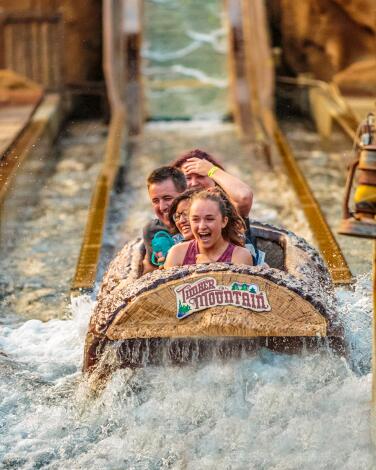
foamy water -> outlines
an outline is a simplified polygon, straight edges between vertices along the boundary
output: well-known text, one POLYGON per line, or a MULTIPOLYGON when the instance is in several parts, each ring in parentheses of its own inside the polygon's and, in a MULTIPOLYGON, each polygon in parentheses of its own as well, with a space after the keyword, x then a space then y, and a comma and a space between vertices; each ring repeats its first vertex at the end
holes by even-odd
MULTIPOLYGON (((344 327, 348 353, 346 360, 324 347, 315 352, 287 355, 264 350, 246 359, 183 366, 148 367, 138 370, 119 370, 111 377, 102 393, 94 397, 81 374, 84 340, 94 300, 84 296, 74 299, 69 319, 43 322, 35 319, 26 321, 18 315, 37 311, 21 284, 28 278, 19 270, 17 297, 10 282, 3 289, 9 302, 2 311, 0 322, 0 467, 8 469, 163 469, 268 469, 278 470, 313 469, 375 469, 370 440, 371 274, 359 275, 353 290, 337 289, 339 316, 344 327), (14 308, 15 298, 23 301, 14 308)), ((312 241, 307 224, 285 175, 279 171, 272 173, 254 147, 239 144, 232 124, 218 124, 226 109, 225 38, 216 0, 205 1, 204 15, 200 8, 204 2, 184 2, 185 11, 179 12, 177 0, 155 0, 147 2, 146 14, 153 26, 155 5, 168 8, 168 14, 161 10, 160 18, 174 19, 179 35, 165 37, 162 23, 146 35, 145 58, 150 61, 145 70, 150 79, 182 81, 192 79, 212 87, 195 92, 180 85, 171 89, 149 91, 150 110, 167 115, 211 117, 212 123, 148 124, 133 161, 129 165, 125 193, 112 205, 116 220, 107 231, 106 242, 111 250, 136 235, 151 214, 144 183, 146 175, 159 164, 166 164, 185 148, 200 147, 221 156, 228 170, 250 182, 256 194, 252 217, 288 228, 312 241), (211 18, 211 28, 206 27, 207 15, 211 18), (211 51, 215 52, 212 61, 206 60, 211 51)), ((50 307, 49 296, 59 296, 63 285, 69 285, 67 270, 59 259, 44 266, 43 275, 50 280, 51 272, 62 282, 53 282, 50 293, 43 292, 46 309, 61 317, 68 307, 60 300, 50 307)), ((70 208, 75 229, 77 207, 72 204, 72 190, 81 186, 72 182, 77 164, 67 162, 57 173, 58 179, 68 188, 55 197, 70 208)), ((48 224, 35 225, 35 245, 46 247, 41 237, 50 238, 48 224)), ((38 265, 23 264, 27 275, 34 276, 38 265)), ((354 241, 355 257, 369 255, 354 241)), ((66 259, 66 251, 59 237, 60 254, 66 259)), ((299 128, 298 137, 301 142, 308 136, 299 128)), ((16 261, 25 259, 24 251, 18 250, 16 261)), ((321 176, 315 183, 318 189, 322 181, 321 176)), ((321 190, 328 192, 324 180, 321 190)), ((59 235, 63 235, 60 221, 59 235)))
POLYGON ((115 373, 102 393, 92 397, 80 374, 83 345, 88 320, 93 303, 86 296, 75 299, 70 320, 28 321, 19 326, 0 328, 0 348, 7 356, 0 356, 0 413, 1 421, 0 458, 5 468, 155 469, 164 468, 210 469, 217 468, 240 469, 328 469, 373 468, 369 429, 370 399, 370 374, 351 369, 351 365, 360 361, 363 369, 369 370, 370 303, 365 300, 370 294, 370 279, 360 278, 353 293, 338 291, 341 315, 352 318, 346 324, 348 341, 365 346, 352 350, 351 360, 347 361, 324 348, 317 352, 289 355, 263 350, 253 357, 241 360, 184 366, 147 367, 136 371, 122 370, 115 373))
MULTIPOLYGON (((287 355, 263 350, 248 359, 175 367, 169 365, 115 373, 100 396, 93 397, 81 376, 83 348, 88 320, 94 302, 85 296, 74 300, 70 319, 44 322, 35 319, 26 321, 5 311, 0 324, 0 459, 4 468, 91 469, 95 467, 110 469, 214 469, 374 469, 369 432, 370 425, 371 289, 370 274, 358 276, 354 290, 338 289, 337 294, 341 322, 344 326, 349 357, 346 361, 324 347, 315 352, 287 355)), ((106 242, 115 245, 134 235, 149 216, 143 177, 157 164, 151 157, 157 155, 161 165, 170 160, 174 152, 191 143, 210 149, 221 149, 222 154, 236 155, 236 160, 227 163, 231 172, 240 172, 251 183, 257 197, 253 211, 253 217, 284 225, 300 234, 308 230, 284 175, 267 172, 261 160, 249 159, 252 149, 241 146, 235 139, 232 125, 192 123, 188 125, 147 125, 137 154, 129 165, 127 190, 114 206, 118 221, 107 235, 106 242), (276 200, 270 196, 275 192, 284 196, 276 200)))

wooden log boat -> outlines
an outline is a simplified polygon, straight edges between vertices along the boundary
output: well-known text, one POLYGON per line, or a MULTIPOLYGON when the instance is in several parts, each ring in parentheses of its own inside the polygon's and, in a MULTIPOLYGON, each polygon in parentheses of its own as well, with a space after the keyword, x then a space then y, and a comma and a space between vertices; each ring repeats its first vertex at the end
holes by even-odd
POLYGON ((341 329, 336 319, 334 292, 330 276, 319 254, 302 239, 290 232, 265 224, 251 222, 252 230, 257 239, 258 247, 266 253, 266 266, 251 266, 216 263, 177 267, 166 270, 158 270, 139 277, 144 250, 142 242, 137 240, 127 244, 112 263, 103 281, 96 306, 91 319, 85 345, 84 371, 92 371, 103 356, 105 350, 112 350, 113 366, 138 366, 150 363, 155 364, 166 360, 179 363, 194 360, 209 359, 215 356, 241 355, 263 346, 291 351, 302 345, 315 347, 322 338, 341 349, 341 329))

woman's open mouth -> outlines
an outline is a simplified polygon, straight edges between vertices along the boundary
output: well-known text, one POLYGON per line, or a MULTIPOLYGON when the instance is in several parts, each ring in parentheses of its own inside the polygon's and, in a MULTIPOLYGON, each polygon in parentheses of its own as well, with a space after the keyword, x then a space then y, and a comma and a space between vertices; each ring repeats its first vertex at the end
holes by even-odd
POLYGON ((200 240, 203 240, 201 241, 205 242, 209 241, 211 236, 211 232, 206 231, 204 232, 199 232, 197 233, 200 240))

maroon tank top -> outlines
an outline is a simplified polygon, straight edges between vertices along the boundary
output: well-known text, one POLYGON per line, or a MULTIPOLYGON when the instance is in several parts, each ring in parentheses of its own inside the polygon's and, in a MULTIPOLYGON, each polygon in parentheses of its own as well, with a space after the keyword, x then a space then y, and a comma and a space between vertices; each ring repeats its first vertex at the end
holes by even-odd
MULTIPOLYGON (((199 255, 198 245, 196 240, 192 240, 189 244, 182 265, 192 265, 196 264, 196 257, 198 253, 199 255)), ((236 246, 232 243, 230 241, 225 250, 216 262, 222 262, 231 263, 233 252, 236 246)))

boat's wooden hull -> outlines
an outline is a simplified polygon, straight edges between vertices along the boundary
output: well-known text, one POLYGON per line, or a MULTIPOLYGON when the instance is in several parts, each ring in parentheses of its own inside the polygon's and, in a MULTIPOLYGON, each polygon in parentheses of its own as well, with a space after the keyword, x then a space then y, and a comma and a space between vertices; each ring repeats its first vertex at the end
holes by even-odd
POLYGON ((139 267, 142 257, 139 242, 133 242, 124 249, 105 277, 94 314, 91 320, 85 347, 84 371, 92 370, 103 356, 105 346, 112 345, 112 360, 107 355, 104 362, 128 366, 137 366, 149 363, 155 364, 167 360, 173 363, 180 363, 217 357, 240 356, 263 346, 278 350, 293 351, 300 347, 317 346, 321 337, 341 348, 341 327, 336 323, 333 291, 328 273, 317 253, 300 239, 288 233, 262 226, 257 229, 265 231, 266 240, 275 243, 276 239, 283 247, 284 258, 279 257, 284 269, 278 269, 267 266, 255 267, 217 263, 204 265, 176 267, 168 270, 155 271, 138 279, 139 267))
POLYGON ((141 293, 118 308, 116 316, 107 330, 105 335, 111 340, 121 340, 137 338, 219 337, 316 336, 327 336, 327 321, 317 308, 298 294, 287 288, 252 272, 252 268, 243 267, 240 273, 238 267, 217 264, 215 268, 224 270, 186 273, 180 278, 163 282, 153 289, 141 293), (207 307, 181 319, 177 318, 178 311, 176 290, 183 285, 185 290, 193 290, 195 286, 208 284, 212 280, 216 281, 216 289, 209 289, 188 299, 193 307, 198 303, 198 308, 207 307), (241 286, 257 286, 259 293, 251 293, 247 290, 240 290, 241 286), (234 285, 239 284, 239 290, 223 290, 218 287, 234 285), (227 293, 230 301, 234 304, 225 304, 227 293))
POLYGON ((136 368, 148 365, 185 365, 197 362, 209 362, 215 360, 224 360, 245 358, 254 355, 259 349, 264 348, 289 354, 305 351, 315 350, 321 346, 328 347, 340 354, 345 354, 345 349, 341 336, 319 337, 249 337, 245 338, 231 337, 203 337, 132 339, 120 341, 112 341, 106 338, 100 338, 89 333, 86 340, 85 350, 84 371, 91 372, 98 369, 99 373, 105 375, 119 368, 136 368))

